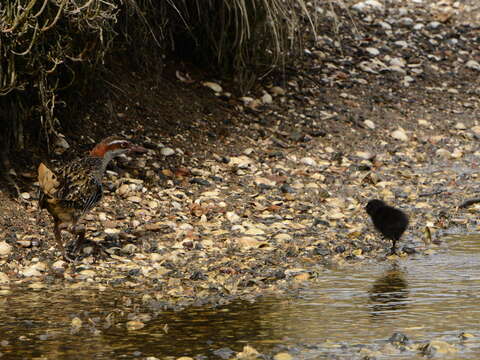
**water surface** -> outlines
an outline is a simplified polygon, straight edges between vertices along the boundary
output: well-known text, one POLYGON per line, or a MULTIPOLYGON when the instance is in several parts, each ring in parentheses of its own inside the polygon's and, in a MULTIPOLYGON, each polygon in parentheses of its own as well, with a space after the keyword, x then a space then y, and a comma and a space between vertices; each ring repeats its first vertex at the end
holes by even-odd
POLYGON ((96 359, 192 356, 205 359, 227 358, 229 350, 240 351, 246 343, 266 354, 272 355, 280 351, 289 351, 298 359, 329 358, 334 355, 342 359, 360 359, 364 356, 360 349, 364 346, 380 352, 377 358, 413 359, 423 357, 419 354, 408 352, 388 355, 384 353, 388 338, 395 332, 402 332, 414 341, 445 340, 459 349, 457 354, 442 357, 456 359, 478 359, 480 352, 480 236, 447 238, 447 245, 431 255, 324 271, 319 282, 291 297, 264 298, 255 303, 238 302, 219 308, 195 308, 179 312, 167 311, 159 312, 143 329, 132 331, 125 330, 125 320, 132 308, 128 306, 130 298, 137 299, 142 295, 131 290, 119 289, 113 292, 54 288, 37 290, 14 288, 0 295, 0 351, 5 358, 96 359), (77 331, 70 324, 75 315, 84 320, 81 329, 77 331), (474 336, 465 344, 458 338, 462 331, 474 336))

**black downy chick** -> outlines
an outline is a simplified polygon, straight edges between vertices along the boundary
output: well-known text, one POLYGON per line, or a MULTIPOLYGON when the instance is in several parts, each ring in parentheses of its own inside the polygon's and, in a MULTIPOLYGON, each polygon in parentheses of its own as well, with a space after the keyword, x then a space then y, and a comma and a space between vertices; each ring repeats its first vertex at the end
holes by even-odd
POLYGON ((376 199, 369 201, 366 207, 366 211, 370 216, 376 229, 386 238, 392 240, 393 244, 391 250, 391 254, 395 254, 397 242, 405 231, 409 223, 408 216, 402 211, 386 204, 385 202, 376 199))

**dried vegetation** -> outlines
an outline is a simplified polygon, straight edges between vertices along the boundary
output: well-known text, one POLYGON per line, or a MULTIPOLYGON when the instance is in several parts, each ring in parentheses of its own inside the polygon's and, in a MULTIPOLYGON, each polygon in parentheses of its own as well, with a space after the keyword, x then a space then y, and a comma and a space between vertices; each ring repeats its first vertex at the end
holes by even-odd
POLYGON ((88 90, 85 86, 98 72, 115 55, 128 53, 132 60, 142 63, 158 63, 159 56, 151 57, 152 52, 156 55, 174 51, 183 57, 199 61, 224 73, 236 74, 240 85, 245 89, 252 85, 254 79, 285 63, 289 56, 301 49, 300 34, 306 27, 313 29, 314 20, 309 14, 306 3, 302 0, 263 0, 252 3, 244 0, 225 1, 211 0, 186 1, 118 0, 103 1, 97 0, 8 0, 0 4, 0 118, 15 140, 10 144, 23 149, 27 133, 41 133, 46 140, 59 129, 66 116, 59 116, 61 110, 68 109, 70 99, 68 89, 75 85, 75 96, 88 90))

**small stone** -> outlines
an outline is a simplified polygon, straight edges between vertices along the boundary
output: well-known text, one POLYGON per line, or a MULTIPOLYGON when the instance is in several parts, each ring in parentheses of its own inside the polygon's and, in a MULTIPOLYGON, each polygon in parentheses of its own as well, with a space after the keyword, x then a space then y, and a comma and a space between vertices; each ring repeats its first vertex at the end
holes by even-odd
POLYGON ((389 62, 390 66, 396 66, 401 68, 405 67, 406 63, 404 59, 403 58, 395 57, 393 58, 391 58, 389 62))
POLYGON ((273 98, 272 97, 269 93, 265 93, 262 97, 261 99, 264 104, 271 104, 273 102, 273 98))
POLYGON ((214 91, 214 92, 219 93, 223 91, 222 87, 218 84, 213 82, 203 82, 202 85, 209 88, 214 91))
POLYGON ((166 157, 170 156, 175 154, 175 150, 171 148, 167 147, 165 147, 160 150, 161 155, 165 156, 166 157))
POLYGON ((469 60, 466 64, 465 66, 468 68, 475 70, 480 71, 480 65, 477 61, 473 60, 469 60))
POLYGON ((352 10, 353 9, 360 12, 379 11, 383 11, 384 7, 383 4, 376 0, 365 0, 367 1, 363 1, 359 2, 352 6, 352 10))
POLYGON ((475 134, 480 136, 480 126, 476 125, 478 126, 473 126, 470 130, 475 134))
POLYGON ((401 24, 401 25, 410 27, 411 26, 414 24, 414 20, 412 18, 408 17, 404 17, 399 20, 399 24, 401 24))
POLYGON ((424 119, 420 119, 417 121, 420 126, 428 127, 432 124, 430 122, 424 119))
POLYGON ((381 29, 387 30, 391 30, 392 28, 390 24, 384 21, 382 21, 377 24, 383 28, 381 29))
POLYGON ((136 252, 137 248, 137 246, 133 244, 126 244, 121 250, 123 253, 132 254, 136 252))
POLYGON ((159 262, 163 260, 164 258, 161 254, 157 253, 151 253, 150 256, 150 260, 153 262, 159 262))
POLYGON ((436 151, 436 155, 443 158, 449 158, 451 157, 451 153, 447 149, 441 148, 436 151))
POLYGON ((285 183, 280 186, 280 191, 285 194, 292 194, 296 192, 289 184, 285 183))
POLYGON ((421 351, 423 355, 431 357, 431 356, 435 356, 436 354, 441 355, 454 354, 458 352, 458 349, 454 346, 444 341, 434 340, 433 340, 421 348, 421 351))
POLYGON ((0 284, 8 284, 10 281, 9 276, 2 272, 0 272, 0 284))
POLYGON ((279 96, 278 95, 282 96, 286 94, 286 90, 278 86, 275 86, 270 89, 271 93, 275 96, 279 96))
POLYGON ((289 354, 284 352, 276 354, 273 358, 275 360, 291 360, 294 358, 289 354))
POLYGON ((152 209, 156 209, 159 205, 159 203, 157 201, 153 200, 147 202, 148 207, 152 209))
POLYGON ((404 130, 401 128, 399 128, 391 133, 391 136, 395 139, 402 141, 407 141, 408 139, 408 137, 404 130))
POLYGON ((118 234, 122 231, 121 230, 113 228, 106 228, 104 231, 105 233, 110 235, 114 234, 118 234))
POLYGON ((420 23, 418 23, 414 25, 413 29, 417 31, 419 31, 423 29, 424 28, 424 24, 420 23))
POLYGON ((238 239, 237 238, 237 242, 241 248, 246 249, 257 248, 263 243, 258 240, 252 237, 244 236, 238 239))
POLYGON ((42 276, 42 274, 36 266, 37 265, 33 264, 24 269, 21 273, 24 277, 37 277, 42 276))
POLYGON ((126 198, 128 199, 127 200, 131 202, 137 203, 141 203, 143 199, 138 196, 130 196, 126 198))
POLYGON ((330 250, 322 245, 318 245, 313 251, 313 252, 315 255, 326 256, 330 255, 330 250))
POLYGON ((277 234, 274 238, 275 240, 283 242, 288 241, 290 241, 292 238, 292 236, 288 234, 284 233, 279 233, 281 234, 277 234))
POLYGON ((23 192, 22 194, 21 192, 21 197, 26 200, 30 199, 31 197, 29 193, 27 192, 23 192))
POLYGON ((300 158, 300 162, 306 165, 311 166, 316 166, 317 164, 315 160, 313 158, 309 157, 305 157, 301 159, 300 158))
POLYGON ((453 149, 455 150, 451 153, 451 157, 454 159, 460 159, 464 155, 462 150, 461 150, 457 148, 458 149, 453 149))
POLYGON ((377 48, 369 47, 365 49, 368 54, 372 56, 376 56, 380 54, 380 52, 377 48))
POLYGON ((241 221, 241 220, 240 216, 235 213, 236 212, 228 211, 230 212, 226 212, 225 216, 229 222, 230 221, 232 223, 237 223, 241 221))
POLYGON ((122 196, 126 195, 127 194, 131 191, 129 184, 122 184, 116 191, 116 193, 122 196))
POLYGON ((196 184, 204 186, 210 186, 211 184, 208 180, 196 177, 194 179, 193 177, 190 181, 191 184, 196 184))
POLYGON ((3 242, 0 242, 0 256, 6 256, 10 254, 12 250, 12 246, 5 242, 6 241, 1 241, 3 242))
POLYGON ((96 274, 97 273, 93 270, 89 269, 86 269, 79 272, 80 277, 85 279, 86 278, 93 278, 96 274))
POLYGON ((467 129, 466 125, 462 122, 457 122, 455 125, 455 129, 459 130, 463 130, 467 129))
POLYGON ((404 334, 399 332, 396 332, 390 337, 388 341, 392 344, 395 345, 406 345, 410 342, 409 341, 408 337, 404 334))
POLYGON ((408 47, 408 43, 404 40, 398 40, 393 43, 399 47, 405 48, 408 47))
POLYGON ((375 130, 375 123, 372 121, 368 119, 364 121, 365 126, 368 128, 373 130, 374 128, 375 130))
POLYGON ((433 21, 427 24, 427 28, 432 29, 437 29, 440 25, 441 27, 441 23, 437 21, 433 21))
POLYGON ((133 321, 128 321, 126 324, 127 330, 132 331, 138 330, 143 328, 145 325, 143 322, 139 321, 131 320, 133 321))
POLYGON ((81 327, 82 325, 82 320, 80 318, 76 317, 72 319, 71 324, 72 328, 77 328, 77 329, 81 327))

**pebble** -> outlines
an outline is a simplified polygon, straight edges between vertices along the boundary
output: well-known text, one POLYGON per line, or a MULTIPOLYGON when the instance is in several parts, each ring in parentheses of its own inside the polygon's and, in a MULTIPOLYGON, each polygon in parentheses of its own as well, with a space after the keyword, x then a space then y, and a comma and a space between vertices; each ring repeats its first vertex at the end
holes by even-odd
POLYGON ((253 248, 257 248, 262 244, 264 244, 262 242, 258 240, 253 237, 244 236, 238 239, 237 238, 237 242, 240 246, 242 248, 246 250, 253 248))
POLYGON ((273 98, 272 97, 269 93, 265 93, 262 97, 261 99, 264 104, 271 104, 273 102, 273 98))
POLYGON ((316 166, 317 164, 315 160, 313 158, 309 157, 305 157, 301 159, 300 158, 300 162, 306 165, 311 166, 316 166))
POLYGON ((400 19, 399 19, 398 23, 404 26, 410 27, 414 24, 414 20, 412 18, 408 17, 404 17, 400 19))
POLYGON ((196 184, 204 186, 210 186, 211 184, 208 180, 196 177, 194 179, 193 177, 190 181, 191 184, 196 184))
POLYGON ((379 11, 383 11, 384 7, 382 3, 376 0, 367 0, 359 2, 352 6, 352 10, 353 9, 360 12, 379 11))
POLYGON ((77 317, 74 317, 71 322, 72 329, 73 328, 79 328, 82 326, 82 322, 83 323, 81 319, 77 317))
POLYGON ((423 355, 431 357, 437 355, 441 355, 454 354, 458 352, 458 349, 454 346, 444 341, 436 340, 432 340, 421 349, 423 355))
POLYGON ((371 56, 376 56, 380 54, 380 52, 377 48, 369 47, 365 49, 371 56))
POLYGON ((275 86, 270 89, 271 93, 275 96, 282 96, 286 94, 286 90, 278 86, 275 86))
POLYGON ((21 195, 22 198, 26 200, 27 200, 31 198, 31 195, 27 192, 22 192, 21 195))
POLYGON ((228 211, 230 212, 226 212, 225 217, 228 218, 226 219, 232 223, 237 223, 241 221, 241 217, 234 212, 232 211, 228 211))
POLYGON ((218 84, 213 82, 203 82, 202 85, 209 88, 214 91, 214 92, 219 93, 223 91, 222 87, 218 84))
POLYGON ((127 330, 132 331, 138 330, 143 328, 145 325, 144 323, 140 321, 133 320, 127 322, 126 325, 127 330))
POLYGON ((466 64, 465 66, 468 68, 475 70, 480 71, 480 65, 477 61, 473 60, 469 60, 466 64))
POLYGON ((292 236, 288 234, 284 233, 280 233, 275 236, 274 239, 278 241, 282 241, 283 242, 292 240, 292 236))
POLYGON ((121 250, 123 253, 132 254, 136 252, 137 250, 137 246, 133 244, 126 244, 121 250))
POLYGON ((436 155, 443 158, 449 158, 451 157, 451 153, 447 149, 441 148, 437 150, 436 151, 436 155))
POLYGON ((63 270, 64 267, 66 263, 64 263, 66 262, 62 260, 58 260, 56 261, 52 264, 52 268, 54 269, 63 270))
POLYGON ((396 332, 389 338, 389 342, 394 345, 406 345, 408 344, 410 340, 409 339, 405 334, 398 332, 396 332))
POLYGON ((122 231, 120 229, 110 228, 106 228, 104 231, 105 233, 110 235, 114 234, 118 234, 122 231))
POLYGON ((432 124, 430 122, 424 119, 420 119, 416 122, 421 126, 428 127, 432 124))
POLYGON ((36 265, 38 264, 32 264, 21 271, 21 274, 25 277, 37 277, 42 276, 42 272, 40 271, 41 269, 36 265))
POLYGON ((279 353, 274 356, 273 359, 276 360, 292 360, 293 358, 290 354, 283 352, 284 353, 279 353))
POLYGON ((427 27, 429 29, 436 29, 441 26, 441 23, 437 21, 433 21, 429 23, 428 22, 427 27))
POLYGON ((1 241, 3 242, 0 242, 0 256, 5 256, 9 255, 12 251, 12 246, 5 242, 6 241, 1 241))
POLYGON ((368 128, 372 130, 375 129, 375 123, 371 120, 368 119, 364 121, 364 125, 368 128))
POLYGON ((128 199, 127 200, 131 202, 137 203, 141 203, 143 199, 138 196, 130 196, 126 198, 128 199))
POLYGON ((424 24, 420 23, 418 23, 414 25, 413 29, 417 31, 422 30, 424 28, 424 24))
POLYGON ((391 136, 395 139, 402 141, 408 141, 408 137, 404 130, 401 128, 400 128, 396 130, 392 132, 391 131, 391 136))
POLYGON ((0 284, 8 284, 10 281, 9 276, 2 272, 0 272, 0 284))
POLYGON ((160 150, 161 155, 165 156, 166 157, 170 156, 175 154, 175 150, 171 148, 167 147, 165 147, 160 150))
POLYGON ((122 196, 126 195, 127 194, 131 191, 129 184, 122 184, 116 191, 116 193, 122 196))

